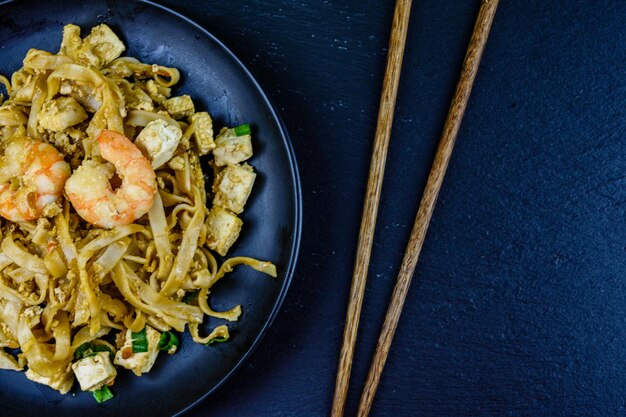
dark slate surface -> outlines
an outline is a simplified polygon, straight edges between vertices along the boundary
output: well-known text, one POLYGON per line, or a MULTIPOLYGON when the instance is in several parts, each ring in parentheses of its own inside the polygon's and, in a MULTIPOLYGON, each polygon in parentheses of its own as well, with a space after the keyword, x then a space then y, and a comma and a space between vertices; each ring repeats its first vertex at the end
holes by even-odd
MULTIPOLYGON (((424 249, 372 412, 372 416, 617 416, 626 413, 626 128, 626 1, 512 1, 502 0, 424 249)), ((325 416, 330 407, 389 32, 393 2, 369 0, 229 1, 162 2, 202 24, 227 44, 253 72, 277 105, 291 134, 302 174, 305 220, 300 261, 294 282, 275 324, 251 360, 225 386, 188 415, 192 417, 225 416, 325 416)), ((355 411, 358 397, 444 119, 478 7, 479 1, 424 0, 415 2, 370 274, 348 405, 348 416, 355 411)))

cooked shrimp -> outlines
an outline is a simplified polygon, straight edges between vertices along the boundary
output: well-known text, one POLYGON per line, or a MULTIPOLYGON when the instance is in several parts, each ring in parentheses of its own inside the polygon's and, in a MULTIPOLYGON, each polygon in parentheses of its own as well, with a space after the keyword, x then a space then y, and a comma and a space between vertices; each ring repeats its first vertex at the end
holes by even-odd
POLYGON ((52 145, 33 139, 23 137, 13 140, 7 144, 4 154, 0 159, 0 216, 15 222, 33 220, 45 215, 45 208, 55 202, 61 197, 64 185, 71 172, 69 164, 64 161, 63 155, 56 150, 52 145))
POLYGON ((156 176, 150 162, 132 142, 123 135, 104 129, 98 138, 99 149, 101 156, 110 163, 101 163, 91 160, 86 160, 72 175, 65 184, 65 191, 70 201, 80 216, 88 222, 109 229, 131 223, 148 212, 153 203, 157 189, 156 176), (121 179, 121 185, 114 190, 111 181, 115 174, 121 179))

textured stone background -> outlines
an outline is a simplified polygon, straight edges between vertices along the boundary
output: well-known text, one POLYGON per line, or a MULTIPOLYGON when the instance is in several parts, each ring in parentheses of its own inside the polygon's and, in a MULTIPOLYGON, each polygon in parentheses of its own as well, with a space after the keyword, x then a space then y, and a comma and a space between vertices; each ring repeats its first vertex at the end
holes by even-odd
MULTIPOLYGON (((373 409, 372 416, 624 416, 626 398, 626 1, 512 1, 502 0, 497 15, 444 185, 373 409)), ((169 6, 200 22, 232 48, 264 86, 280 110, 290 132, 300 165, 304 195, 304 237, 297 273, 281 313, 253 358, 220 390, 188 415, 192 416, 323 416, 329 411, 333 388, 393 7, 393 1, 222 1, 167 2, 169 6)), ((480 1, 423 0, 414 2, 404 68, 348 405, 348 416, 354 411, 438 139, 480 1)))
MULTIPOLYGON (((626 412, 626 6, 625 0, 501 1, 476 83, 372 412, 372 417, 565 416, 623 416, 626 412)), ((254 355, 223 387, 189 413, 189 417, 325 416, 330 408, 393 9, 393 0, 198 0, 190 1, 158 0, 203 25, 231 48, 261 83, 281 113, 291 135, 300 167, 304 200, 304 224, 300 262, 280 315, 254 355)), ((365 376, 478 9, 479 0, 415 0, 376 236, 346 416, 354 413, 365 376)))

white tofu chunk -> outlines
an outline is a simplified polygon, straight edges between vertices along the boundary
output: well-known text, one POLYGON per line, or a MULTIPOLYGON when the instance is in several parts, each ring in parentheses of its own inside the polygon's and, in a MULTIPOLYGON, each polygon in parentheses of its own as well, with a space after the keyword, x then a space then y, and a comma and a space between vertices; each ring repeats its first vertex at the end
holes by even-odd
POLYGON ((211 152, 215 147, 213 125, 210 115, 206 112, 199 112, 194 114, 190 117, 191 121, 196 123, 194 134, 197 149, 200 155, 205 155, 211 152))
POLYGON ((236 215, 225 209, 214 205, 207 216, 208 229, 206 242, 207 246, 221 255, 225 256, 229 249, 234 243, 238 237, 243 223, 236 215))
POLYGON ((75 362, 72 366, 75 375, 83 391, 91 391, 96 390, 112 382, 115 378, 117 374, 115 366, 112 364, 109 352, 100 352, 93 356, 84 358, 75 362))
POLYGON ((76 53, 80 63, 92 65, 97 67, 101 67, 109 63, 120 56, 125 49, 123 42, 117 36, 106 24, 101 24, 93 28, 88 36, 83 39, 81 45, 76 53))
POLYGON ((31 369, 28 369, 25 373, 26 377, 30 380, 50 387, 58 391, 62 394, 66 394, 71 388, 74 382, 74 375, 71 371, 71 363, 68 363, 68 367, 50 377, 46 377, 38 374, 31 369))
POLYGON ((63 96, 56 99, 45 102, 42 107, 39 114, 39 123, 45 129, 57 132, 62 131, 87 119, 87 114, 81 105, 72 97, 67 97, 63 96))
POLYGON ((195 112, 195 108, 190 96, 188 95, 183 95, 181 96, 173 97, 168 99, 163 102, 163 105, 167 111, 174 119, 178 119, 190 116, 195 112))
POLYGON ((135 143, 152 162, 152 166, 155 170, 168 162, 173 156, 177 148, 182 136, 182 132, 179 126, 174 124, 169 124, 165 121, 161 119, 157 119, 150 122, 146 125, 136 138, 135 143))
POLYGON ((217 174, 214 182, 213 189, 215 196, 213 204, 220 207, 225 208, 239 215, 244 209, 245 204, 252 190, 256 175, 252 167, 247 164, 243 165, 229 165, 217 174))
POLYGON ((131 331, 127 330, 125 337, 123 346, 116 352, 114 364, 121 366, 134 372, 137 376, 141 376, 141 374, 149 372, 155 362, 159 352, 158 345, 160 338, 160 333, 151 327, 146 325, 146 336, 148 344, 148 351, 136 353, 132 351, 131 331))
POLYGON ((216 147, 213 151, 216 166, 224 166, 228 164, 236 164, 244 161, 250 158, 253 154, 251 141, 251 137, 249 134, 238 136, 235 134, 234 129, 223 128, 220 132, 215 141, 216 147))

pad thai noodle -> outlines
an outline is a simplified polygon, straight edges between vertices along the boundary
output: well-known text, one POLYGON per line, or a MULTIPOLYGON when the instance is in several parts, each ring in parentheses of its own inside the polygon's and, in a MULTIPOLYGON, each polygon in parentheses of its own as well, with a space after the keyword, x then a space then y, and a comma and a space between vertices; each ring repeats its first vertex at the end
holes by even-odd
POLYGON ((91 391, 98 402, 109 400, 118 368, 127 368, 139 376, 150 371, 160 351, 175 353, 181 333, 188 330, 194 342, 208 344, 225 341, 230 337, 225 323, 206 332, 202 325, 207 316, 235 322, 242 312, 239 305, 227 311, 213 311, 208 300, 211 287, 240 263, 275 277, 275 265, 245 257, 224 258, 220 266, 214 253, 224 257, 238 238, 242 225, 241 216, 257 175, 247 161, 252 155, 250 125, 223 128, 214 136, 212 116, 197 110, 189 95, 172 96, 172 88, 181 78, 178 70, 121 56, 126 46, 106 24, 97 26, 84 38, 78 25, 66 25, 58 54, 30 48, 21 67, 8 78, 0 76, 8 95, 0 98, 0 369, 24 371, 27 378, 67 394, 77 380, 82 390, 91 391), (211 167, 212 187, 207 191, 201 163, 211 167))

